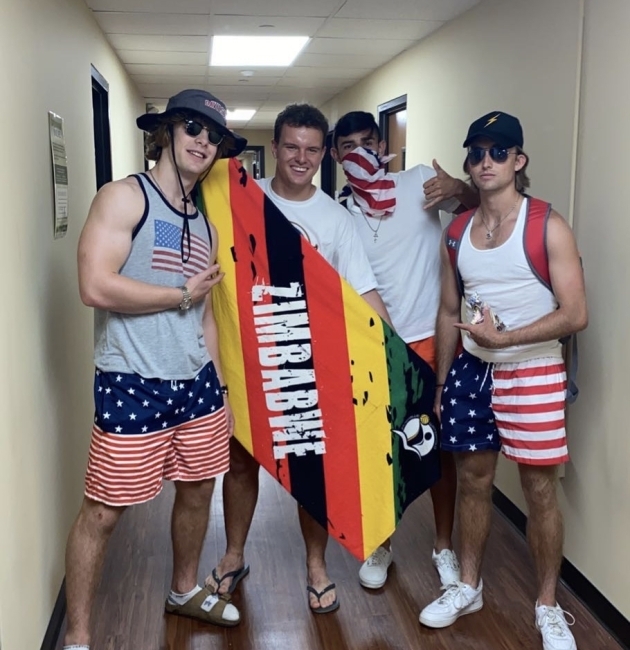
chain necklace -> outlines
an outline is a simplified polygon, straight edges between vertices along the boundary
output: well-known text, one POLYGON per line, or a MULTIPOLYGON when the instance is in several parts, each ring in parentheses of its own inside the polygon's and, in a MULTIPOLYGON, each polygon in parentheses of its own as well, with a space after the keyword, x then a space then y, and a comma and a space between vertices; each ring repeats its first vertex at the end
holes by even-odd
MULTIPOLYGON (((158 190, 166 202, 173 207, 170 201, 163 190, 157 179, 154 175, 152 169, 147 171, 148 173, 155 184, 158 190)), ((182 203, 186 204, 190 202, 189 195, 190 197, 190 192, 187 196, 182 199, 182 203)))
POLYGON ((500 227, 502 223, 514 210, 519 202, 521 197, 519 196, 515 203, 512 207, 505 215, 501 217, 497 223, 493 228, 489 228, 485 219, 483 211, 480 205, 479 209, 480 217, 484 227, 486 230, 486 240, 489 241, 493 239, 493 234, 495 230, 500 227))
POLYGON ((369 218, 365 216, 365 215, 361 210, 361 213, 369 228, 373 233, 373 240, 375 244, 378 238, 378 232, 382 223, 383 215, 380 216, 379 219, 377 227, 374 229, 371 225, 369 221, 369 218))

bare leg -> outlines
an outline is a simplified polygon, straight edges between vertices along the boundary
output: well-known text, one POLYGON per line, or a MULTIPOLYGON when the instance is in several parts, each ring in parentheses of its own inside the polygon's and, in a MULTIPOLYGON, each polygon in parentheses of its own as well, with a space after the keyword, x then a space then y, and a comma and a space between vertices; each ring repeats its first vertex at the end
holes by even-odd
POLYGON ((176 482, 176 496, 172 511, 171 528, 173 547, 173 574, 171 588, 174 592, 182 594, 190 592, 198 583, 198 571, 199 561, 208 525, 210 502, 214 486, 215 479, 198 482, 176 482))
MULTIPOLYGON (((230 439, 230 471, 224 476, 223 485, 224 517, 227 542, 226 552, 217 566, 217 573, 222 576, 231 571, 238 570, 244 566, 244 551, 248 534, 252 521, 258 498, 259 488, 259 465, 237 440, 230 439)), ((229 578, 221 583, 219 593, 226 593, 233 581, 229 578)), ((205 581, 214 590, 218 587, 211 575, 205 581)))
MULTIPOLYGON (((328 532, 303 508, 298 506, 299 521, 306 548, 307 583, 319 592, 331 583, 326 570, 325 553, 328 540, 328 532)), ((332 590, 321 596, 321 606, 326 607, 332 604, 336 598, 336 590, 332 590)), ((318 608, 320 603, 314 595, 309 593, 310 607, 318 608)))
POLYGON ((489 451, 456 453, 459 497, 458 512, 460 527, 461 547, 460 551, 461 581, 475 588, 479 585, 481 566, 487 540, 490 531, 492 510, 492 488, 498 456, 497 452, 489 451))
POLYGON ((434 545, 435 551, 439 553, 446 549, 452 549, 452 534, 454 522, 457 487, 457 473, 453 453, 441 452, 442 477, 430 490, 432 500, 436 533, 434 545))
POLYGON ((121 515, 125 508, 108 506, 85 497, 77 518, 70 532, 66 549, 66 587, 67 609, 67 627, 64 639, 64 645, 88 645, 90 641, 90 615, 96 589, 100 580, 107 543, 121 515))
POLYGON ((557 501, 556 486, 557 466, 536 466, 520 464, 519 468, 522 487, 528 505, 529 513, 527 529, 527 537, 536 566, 539 598, 539 605, 556 606, 556 589, 562 560, 564 528, 562 515, 557 501))

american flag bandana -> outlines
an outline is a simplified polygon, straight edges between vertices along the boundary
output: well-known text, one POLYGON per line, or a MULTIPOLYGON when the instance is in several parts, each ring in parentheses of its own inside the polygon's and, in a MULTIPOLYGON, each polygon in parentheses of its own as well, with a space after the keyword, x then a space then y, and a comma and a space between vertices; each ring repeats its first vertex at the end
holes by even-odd
POLYGON ((374 217, 380 217, 389 215, 393 213, 396 205, 396 178, 394 174, 386 173, 384 167, 395 155, 388 155, 381 158, 374 152, 359 146, 342 159, 342 166, 356 202, 364 214, 374 217))

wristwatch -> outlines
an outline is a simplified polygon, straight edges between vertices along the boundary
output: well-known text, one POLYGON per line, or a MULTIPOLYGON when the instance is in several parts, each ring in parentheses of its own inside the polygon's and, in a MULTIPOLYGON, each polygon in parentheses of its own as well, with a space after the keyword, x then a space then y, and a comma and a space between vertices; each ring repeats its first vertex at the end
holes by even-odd
POLYGON ((192 297, 186 285, 182 285, 184 286, 179 287, 182 292, 182 300, 179 305, 179 310, 184 311, 189 310, 192 306, 192 297))

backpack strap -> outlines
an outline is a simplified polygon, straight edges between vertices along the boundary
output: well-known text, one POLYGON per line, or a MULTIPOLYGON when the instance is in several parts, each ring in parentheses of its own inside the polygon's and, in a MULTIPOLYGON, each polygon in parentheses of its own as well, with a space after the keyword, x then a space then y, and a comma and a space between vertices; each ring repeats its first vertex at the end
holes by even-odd
POLYGON ((453 219, 446 229, 445 236, 445 242, 450 261, 455 274, 460 296, 464 296, 464 290, 463 281, 458 270, 457 261, 462 238, 464 233, 476 210, 476 208, 465 212, 453 219))
POLYGON ((531 269, 536 277, 548 290, 552 291, 546 242, 548 220, 551 212, 551 204, 536 198, 526 196, 529 202, 523 236, 523 246, 526 258, 531 269))

